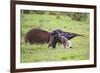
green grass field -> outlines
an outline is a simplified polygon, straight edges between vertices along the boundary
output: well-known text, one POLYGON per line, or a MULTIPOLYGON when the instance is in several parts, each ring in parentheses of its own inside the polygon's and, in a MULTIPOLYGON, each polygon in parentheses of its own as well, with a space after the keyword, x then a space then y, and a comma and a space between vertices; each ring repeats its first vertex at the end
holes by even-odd
POLYGON ((39 62, 44 61, 53 61, 70 60, 85 60, 89 59, 89 21, 87 24, 87 21, 79 21, 73 20, 69 17, 64 15, 59 15, 59 18, 57 18, 57 15, 44 14, 31 13, 29 14, 25 14, 21 15, 21 63, 39 62), (35 44, 31 45, 27 43, 24 43, 24 38, 26 33, 31 29, 33 28, 40 28, 42 29, 50 32, 55 29, 60 29, 67 32, 72 32, 80 34, 86 36, 84 37, 75 37, 75 38, 71 40, 73 45, 73 48, 64 48, 62 44, 57 44, 57 47, 55 49, 51 48, 48 48, 48 44, 38 44, 40 45, 35 44))

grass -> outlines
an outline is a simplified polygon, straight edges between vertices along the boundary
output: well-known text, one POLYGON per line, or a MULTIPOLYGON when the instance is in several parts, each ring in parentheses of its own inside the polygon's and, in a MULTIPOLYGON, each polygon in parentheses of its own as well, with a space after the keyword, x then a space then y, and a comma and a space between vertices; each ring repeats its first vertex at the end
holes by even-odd
POLYGON ((21 61, 22 63, 35 62, 48 61, 52 61, 69 60, 85 60, 89 59, 89 24, 84 22, 85 21, 77 21, 73 20, 69 17, 68 16, 60 15, 60 18, 57 18, 57 15, 43 14, 38 14, 35 13, 31 14, 23 14, 23 16, 21 16, 21 43, 22 41, 21 46, 21 61), (67 31, 76 33, 84 35, 86 37, 77 37, 71 40, 73 45, 73 48, 64 48, 62 44, 57 44, 57 48, 53 49, 54 48, 48 48, 48 44, 38 44, 40 45, 34 44, 31 45, 27 43, 24 43, 24 39, 23 39, 26 33, 31 29, 33 28, 40 28, 42 29, 50 32, 55 29, 60 29, 64 31, 67 31))

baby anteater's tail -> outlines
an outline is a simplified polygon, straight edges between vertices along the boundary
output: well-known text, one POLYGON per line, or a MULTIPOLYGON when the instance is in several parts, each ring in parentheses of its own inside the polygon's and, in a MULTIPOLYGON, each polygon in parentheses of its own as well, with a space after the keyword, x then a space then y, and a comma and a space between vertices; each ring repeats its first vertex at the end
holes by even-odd
POLYGON ((85 36, 80 34, 69 32, 64 32, 64 35, 67 39, 68 37, 68 41, 69 40, 77 36, 79 36, 83 37, 85 36))

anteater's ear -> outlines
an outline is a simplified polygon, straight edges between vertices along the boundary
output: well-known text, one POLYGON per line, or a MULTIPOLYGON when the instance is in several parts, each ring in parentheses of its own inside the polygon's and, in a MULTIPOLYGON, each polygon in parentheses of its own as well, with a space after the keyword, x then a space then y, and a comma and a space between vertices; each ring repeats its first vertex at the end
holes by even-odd
POLYGON ((58 29, 53 30, 50 34, 53 35, 57 34, 62 33, 62 30, 58 29))
POLYGON ((50 35, 54 35, 55 33, 56 32, 51 32, 50 35))
POLYGON ((54 35, 59 33, 60 32, 54 31, 53 31, 49 34, 54 35))

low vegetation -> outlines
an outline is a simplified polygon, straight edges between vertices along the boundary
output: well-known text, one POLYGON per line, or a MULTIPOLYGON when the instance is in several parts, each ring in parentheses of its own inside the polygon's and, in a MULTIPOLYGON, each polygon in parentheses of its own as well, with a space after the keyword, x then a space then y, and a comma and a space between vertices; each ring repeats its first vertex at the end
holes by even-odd
MULTIPOLYGON (((30 13, 23 13, 21 16, 21 61, 22 63, 35 62, 48 61, 52 61, 69 60, 85 60, 89 59, 89 14, 86 14, 85 18, 87 19, 84 20, 75 20, 70 17, 70 16, 64 14, 66 13, 59 13, 59 14, 55 12, 55 14, 50 14, 50 12, 45 12, 41 14, 42 13, 32 12, 30 13), (64 48, 63 45, 58 43, 56 48, 55 49, 51 48, 48 48, 48 44, 34 44, 30 45, 29 43, 25 43, 24 40, 25 35, 28 31, 32 29, 33 28, 39 28, 47 31, 50 32, 55 29, 60 29, 67 32, 71 32, 80 34, 86 36, 84 37, 75 37, 75 38, 71 40, 73 45, 73 47, 71 48, 64 48)), ((80 13, 83 14, 85 15, 85 13, 80 13)))

